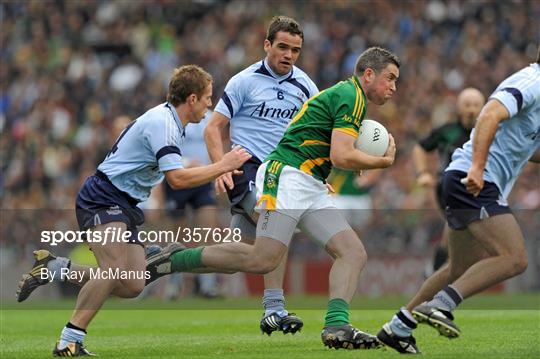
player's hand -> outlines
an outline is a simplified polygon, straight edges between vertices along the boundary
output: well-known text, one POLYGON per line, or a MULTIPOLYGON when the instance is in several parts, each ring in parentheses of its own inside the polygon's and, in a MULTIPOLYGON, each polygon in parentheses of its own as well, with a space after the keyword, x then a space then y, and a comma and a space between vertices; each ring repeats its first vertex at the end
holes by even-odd
POLYGON ((328 183, 326 183, 326 186, 329 193, 331 194, 335 193, 335 191, 332 185, 328 183))
POLYGON ((230 172, 239 168, 248 160, 252 157, 245 149, 239 146, 235 146, 231 151, 225 154, 221 160, 222 164, 225 166, 226 172, 230 172))
POLYGON ((424 172, 419 175, 417 179, 417 184, 422 187, 434 187, 436 183, 434 176, 430 173, 424 172))
POLYGON ((483 170, 479 170, 475 168, 471 168, 468 172, 467 177, 461 179, 461 183, 464 184, 468 192, 474 195, 475 197, 478 196, 484 185, 483 170))
POLYGON ((388 147, 383 157, 388 160, 387 167, 388 167, 393 164, 393 163, 395 159, 396 149, 395 141, 392 135, 389 132, 389 142, 388 147))
POLYGON ((232 178, 233 172, 228 172, 224 174, 215 179, 215 190, 217 195, 228 192, 227 191, 227 189, 232 190, 234 187, 234 183, 232 178))

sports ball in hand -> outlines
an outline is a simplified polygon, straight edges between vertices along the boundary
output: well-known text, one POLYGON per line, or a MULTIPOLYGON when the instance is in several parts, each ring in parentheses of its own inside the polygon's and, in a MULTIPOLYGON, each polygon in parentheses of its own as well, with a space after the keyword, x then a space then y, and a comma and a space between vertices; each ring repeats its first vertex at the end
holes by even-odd
POLYGON ((389 142, 389 137, 388 132, 384 126, 376 121, 368 119, 364 119, 361 124, 358 137, 355 143, 355 147, 359 150, 373 156, 383 156, 387 149, 389 142))

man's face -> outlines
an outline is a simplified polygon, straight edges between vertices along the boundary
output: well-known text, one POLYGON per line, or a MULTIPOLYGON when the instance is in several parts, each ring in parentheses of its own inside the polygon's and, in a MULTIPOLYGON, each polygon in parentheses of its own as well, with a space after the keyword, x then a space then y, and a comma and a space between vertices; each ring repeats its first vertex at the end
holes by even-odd
POLYGON ((474 89, 466 89, 459 95, 457 103, 459 120, 463 126, 467 129, 471 129, 474 127, 475 121, 484 105, 485 101, 483 96, 478 90, 474 89))
POLYGON ((212 99, 211 101, 212 93, 212 83, 209 83, 205 89, 202 96, 196 99, 192 106, 193 112, 194 117, 192 123, 199 123, 204 117, 208 109, 212 104, 212 99))
POLYGON ((271 44, 269 40, 264 40, 264 49, 267 54, 267 62, 273 72, 281 76, 285 75, 290 71, 300 55, 302 44, 302 38, 298 35, 293 35, 287 32, 281 31, 276 33, 273 43, 271 44))
POLYGON ((397 66, 393 64, 389 64, 377 74, 372 69, 367 69, 364 74, 366 79, 367 85, 365 90, 367 98, 372 102, 378 105, 382 105, 393 96, 397 88, 396 83, 399 76, 399 70, 397 66))

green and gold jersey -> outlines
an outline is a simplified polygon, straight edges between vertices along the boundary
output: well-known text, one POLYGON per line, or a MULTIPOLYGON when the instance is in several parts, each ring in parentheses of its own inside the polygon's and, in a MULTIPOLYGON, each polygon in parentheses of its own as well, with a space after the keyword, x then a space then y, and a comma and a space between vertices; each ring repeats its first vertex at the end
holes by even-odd
POLYGON ((299 113, 294 117, 277 147, 266 159, 276 161, 299 169, 324 182, 328 176, 332 167, 330 159, 330 144, 333 130, 341 131, 357 138, 360 124, 366 113, 366 99, 357 77, 353 76, 346 81, 342 81, 310 98, 303 106, 299 113))

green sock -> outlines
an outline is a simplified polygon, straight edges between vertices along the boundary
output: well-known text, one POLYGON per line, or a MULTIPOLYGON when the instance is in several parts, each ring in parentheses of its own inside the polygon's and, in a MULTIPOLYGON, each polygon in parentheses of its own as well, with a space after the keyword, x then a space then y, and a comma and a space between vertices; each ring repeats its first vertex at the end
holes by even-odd
POLYGON ((202 252, 205 247, 198 247, 184 250, 176 253, 170 257, 171 261, 171 270, 174 272, 181 272, 188 271, 202 267, 202 252))
POLYGON ((345 300, 337 298, 333 298, 328 303, 328 307, 325 319, 324 327, 331 326, 340 326, 344 325, 349 324, 349 304, 345 300))

